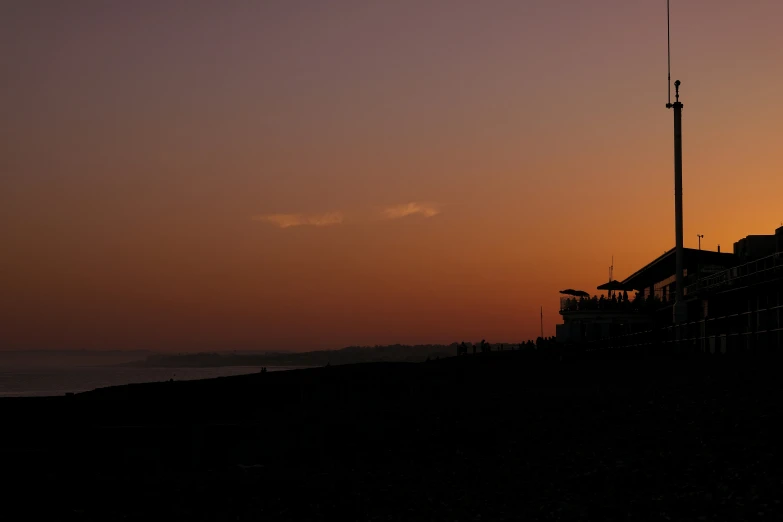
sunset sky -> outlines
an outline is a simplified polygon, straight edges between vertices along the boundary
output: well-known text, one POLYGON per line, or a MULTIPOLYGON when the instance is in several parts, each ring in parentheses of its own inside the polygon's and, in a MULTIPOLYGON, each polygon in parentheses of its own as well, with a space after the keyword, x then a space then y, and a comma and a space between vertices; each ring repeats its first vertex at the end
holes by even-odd
MULTIPOLYGON (((569 287, 592 291, 607 279, 612 254, 618 280, 674 246, 672 112, 666 110, 666 0, 401 0, 117 1, 7 0, 0 5, 0 349, 51 348, 197 350, 282 349, 302 350, 391 343, 518 342, 538 336, 540 305, 544 307, 545 335, 555 335, 559 290, 569 287)), ((685 246, 696 247, 699 232, 703 248, 728 250, 744 235, 773 233, 783 219, 783 1, 672 0, 672 78, 683 82, 685 246)))

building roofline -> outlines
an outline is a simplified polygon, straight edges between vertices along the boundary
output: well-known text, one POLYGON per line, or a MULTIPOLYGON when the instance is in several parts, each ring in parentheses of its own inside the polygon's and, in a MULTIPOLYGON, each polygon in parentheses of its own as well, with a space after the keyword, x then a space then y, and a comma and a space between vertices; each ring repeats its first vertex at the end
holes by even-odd
MULTIPOLYGON (((733 253, 694 249, 695 248, 684 248, 684 252, 686 259, 695 257, 700 258, 705 258, 701 263, 706 263, 718 261, 727 261, 729 266, 734 266, 736 259, 733 253)), ((672 248, 635 272, 623 280, 622 284, 628 286, 633 286, 638 289, 633 283, 634 280, 641 277, 644 273, 655 269, 657 265, 661 264, 667 261, 671 256, 675 255, 675 248, 672 248)), ((673 268, 672 273, 677 272, 673 268)))

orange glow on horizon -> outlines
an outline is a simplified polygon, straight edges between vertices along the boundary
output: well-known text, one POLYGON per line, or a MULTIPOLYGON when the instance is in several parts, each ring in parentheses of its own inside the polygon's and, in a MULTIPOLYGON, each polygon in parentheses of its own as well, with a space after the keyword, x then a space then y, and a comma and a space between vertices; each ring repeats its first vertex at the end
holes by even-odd
MULTIPOLYGON (((570 287, 591 291, 606 280, 612 255, 615 277, 621 280, 674 245, 672 121, 666 103, 665 7, 608 0, 565 7, 544 1, 486 5, 460 0, 443 7, 405 1, 375 5, 268 2, 228 9, 199 0, 182 16, 152 5, 108 4, 88 16, 80 8, 50 1, 50 11, 22 5, 0 23, 11 44, 0 51, 9 81, 0 88, 9 104, 1 125, 0 226, 4 255, 0 257, 0 347, 9 349, 60 348, 196 350, 271 349, 306 350, 393 343, 520 342, 538 336, 540 306, 544 307, 545 335, 555 335, 559 290, 570 287)), ((708 11, 682 1, 672 22, 673 78, 683 81, 685 247, 695 247, 700 233, 704 249, 730 252, 734 241, 749 234, 772 234, 783 219, 783 159, 778 148, 783 139, 782 3, 747 4, 714 1, 708 11)))

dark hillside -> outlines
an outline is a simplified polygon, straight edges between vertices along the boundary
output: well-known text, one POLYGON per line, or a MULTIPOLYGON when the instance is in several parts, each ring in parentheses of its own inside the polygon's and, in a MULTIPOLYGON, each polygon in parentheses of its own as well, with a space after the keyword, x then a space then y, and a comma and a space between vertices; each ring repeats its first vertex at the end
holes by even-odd
POLYGON ((55 399, 1 400, 3 461, 17 491, 8 507, 19 507, 23 497, 49 499, 27 505, 29 509, 59 520, 146 520, 151 514, 186 520, 518 520, 700 520, 744 520, 780 517, 779 490, 783 480, 779 447, 783 436, 779 361, 767 358, 649 358, 645 360, 592 355, 551 360, 520 352, 504 352, 419 363, 383 363, 340 366, 197 381, 125 386, 55 399))

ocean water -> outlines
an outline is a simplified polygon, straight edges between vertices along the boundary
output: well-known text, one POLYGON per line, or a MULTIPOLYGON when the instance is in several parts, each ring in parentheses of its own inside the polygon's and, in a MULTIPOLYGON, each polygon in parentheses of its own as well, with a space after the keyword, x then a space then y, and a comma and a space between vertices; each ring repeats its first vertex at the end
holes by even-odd
MULTIPOLYGON (((4 365, 0 367, 0 397, 51 396, 61 396, 68 392, 82 392, 104 387, 137 383, 168 381, 169 379, 180 380, 194 380, 255 373, 260 372, 260 367, 170 368, 140 368, 101 366, 59 365, 12 366, 4 365)), ((267 371, 277 371, 295 369, 290 367, 267 367, 267 371)))

